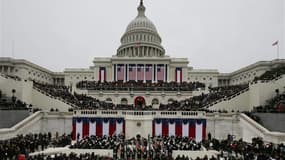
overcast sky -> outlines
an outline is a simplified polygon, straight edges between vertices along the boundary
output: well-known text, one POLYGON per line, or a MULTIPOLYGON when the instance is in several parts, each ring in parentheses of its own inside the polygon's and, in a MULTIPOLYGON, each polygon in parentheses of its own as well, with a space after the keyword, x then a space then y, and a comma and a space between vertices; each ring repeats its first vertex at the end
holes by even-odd
MULTIPOLYGON (((155 24, 162 39, 162 44, 166 50, 166 54, 172 57, 179 57, 188 58, 191 66, 197 69, 217 69, 221 72, 231 72, 245 66, 261 60, 271 60, 277 58, 276 47, 271 47, 274 41, 279 40, 280 48, 280 57, 285 59, 285 4, 284 0, 161 0, 145 0, 146 14, 155 24)), ((115 54, 120 44, 120 39, 129 23, 137 14, 136 8, 140 0, 33 0, 0 0, 0 48, 0 56, 20 58, 25 59, 54 71, 62 71, 66 68, 86 68, 93 65, 92 61, 94 57, 110 57, 115 54)))

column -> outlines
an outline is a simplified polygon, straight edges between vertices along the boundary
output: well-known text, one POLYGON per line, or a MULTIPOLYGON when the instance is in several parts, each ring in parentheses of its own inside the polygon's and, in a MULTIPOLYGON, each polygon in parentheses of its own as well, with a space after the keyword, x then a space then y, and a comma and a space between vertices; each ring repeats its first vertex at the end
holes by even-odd
POLYGON ((149 47, 146 47, 146 56, 150 56, 149 51, 149 47))
POLYGON ((144 81, 143 81, 145 84, 146 80, 146 64, 144 64, 144 81))
POLYGON ((10 65, 9 69, 10 67, 9 72, 11 75, 12 73, 13 68, 11 66, 10 65))

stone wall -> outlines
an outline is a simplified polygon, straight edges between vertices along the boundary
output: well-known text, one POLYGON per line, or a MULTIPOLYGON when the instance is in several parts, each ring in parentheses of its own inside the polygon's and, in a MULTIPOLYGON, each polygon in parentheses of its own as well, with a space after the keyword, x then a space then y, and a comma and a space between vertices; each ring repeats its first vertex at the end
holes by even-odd
POLYGON ((258 115, 256 116, 260 117, 262 124, 264 127, 271 131, 280 132, 285 132, 285 114, 281 113, 256 113, 253 115, 258 115))
MULTIPOLYGON (((253 137, 262 137, 266 142, 270 142, 277 143, 285 142, 285 133, 275 132, 271 132, 243 114, 229 114, 211 113, 206 115, 207 123, 206 132, 212 134, 212 137, 219 139, 226 139, 228 134, 234 135, 234 138, 237 140, 241 138, 245 141, 250 142, 253 137)), ((53 134, 57 131, 60 134, 67 133, 67 134, 71 133, 72 129, 72 113, 64 112, 37 112, 19 123, 11 128, 7 129, 0 129, 0 140, 10 138, 15 136, 19 134, 23 134, 45 132, 52 132, 53 134)), ((152 120, 151 116, 132 115, 128 116, 127 114, 125 118, 126 122, 126 137, 128 138, 136 136, 137 134, 141 134, 143 137, 147 137, 148 135, 152 135, 152 120)), ((117 116, 110 116, 113 117, 122 117, 122 114, 117 116)))
POLYGON ((27 110, 0 110, 0 128, 10 128, 18 123, 24 119, 28 117, 30 112, 27 110))

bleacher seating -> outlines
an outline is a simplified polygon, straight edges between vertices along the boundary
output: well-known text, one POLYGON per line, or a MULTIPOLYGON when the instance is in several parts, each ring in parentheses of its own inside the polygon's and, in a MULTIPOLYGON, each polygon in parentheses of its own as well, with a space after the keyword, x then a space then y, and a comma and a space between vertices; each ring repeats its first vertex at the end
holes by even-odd
POLYGON ((258 106, 254 108, 254 112, 263 112, 280 113, 285 113, 285 93, 281 93, 280 95, 279 91, 278 91, 275 96, 271 99, 267 100, 267 103, 263 106, 258 106))
POLYGON ((27 110, 28 108, 27 109, 27 104, 26 104, 20 100, 15 97, 16 96, 9 97, 2 93, 1 89, 0 92, 0 110, 27 110))
MULTIPOLYGON (((141 110, 154 110, 152 106, 146 106, 142 108, 138 108, 137 106, 131 105, 114 104, 105 101, 101 101, 97 99, 90 96, 75 93, 73 94, 71 93, 69 88, 65 86, 60 86, 45 84, 41 84, 34 81, 34 86, 47 94, 56 98, 60 98, 76 107, 76 109, 100 109, 123 110, 134 110, 132 109, 141 110)), ((209 88, 210 93, 206 94, 202 94, 182 101, 173 101, 168 104, 160 104, 159 110, 183 110, 187 111, 192 110, 204 110, 203 107, 216 101, 222 99, 229 97, 249 87, 246 85, 235 85, 237 86, 217 87, 213 88, 209 88)))
POLYGON ((205 88, 205 84, 198 82, 185 82, 181 83, 173 82, 169 82, 147 83, 131 81, 127 82, 115 82, 85 81, 81 81, 76 85, 78 89, 97 90, 113 90, 128 91, 132 90, 137 91, 192 91, 205 88))
POLYGON ((280 76, 285 74, 285 66, 283 65, 279 66, 275 68, 273 68, 270 70, 265 72, 265 73, 258 77, 255 77, 254 81, 263 80, 272 80, 279 77, 280 76))
POLYGON ((268 160, 272 159, 281 160, 285 158, 285 144, 278 144, 266 143, 260 137, 253 138, 251 143, 245 142, 241 139, 235 141, 232 135, 228 135, 228 137, 222 140, 214 139, 210 133, 208 135, 208 139, 204 140, 200 143, 196 143, 194 139, 179 137, 151 137, 145 138, 138 135, 135 137, 128 139, 124 139, 124 136, 107 137, 107 136, 102 137, 90 136, 78 141, 75 144, 71 145, 71 139, 70 135, 65 135, 58 136, 56 133, 53 137, 51 133, 20 135, 12 139, 0 141, 0 160, 7 160, 16 159, 19 155, 23 155, 29 160, 85 160, 89 159, 93 160, 131 159, 146 160, 148 159, 161 160, 165 159, 170 160, 189 160, 190 158, 184 155, 179 155, 174 158, 172 152, 176 150, 181 151, 217 150, 219 154, 217 156, 209 157, 203 155, 195 160, 214 160, 227 159, 238 160, 242 159, 247 160, 251 160, 255 159, 260 160, 268 160), (65 146, 69 146, 71 153, 69 154, 64 153, 36 154, 29 156, 29 153, 33 153, 53 147, 63 147, 65 146), (84 150, 90 150, 88 149, 107 150, 113 150, 113 153, 112 157, 100 156, 93 153, 84 153, 84 150), (74 153, 73 154, 71 149, 81 149, 82 154, 74 153))
POLYGON ((27 160, 113 160, 113 158, 105 156, 100 156, 93 153, 89 154, 90 153, 80 154, 71 153, 69 154, 64 154, 48 155, 37 155, 29 157, 27 160))
POLYGON ((17 137, 10 139, 2 141, 0 141, 0 159, 3 160, 11 160, 16 159, 17 155, 22 154, 26 155, 26 156, 30 153, 41 150, 43 150, 49 147, 61 147, 72 144, 71 143, 71 137, 70 135, 66 135, 64 134, 60 136, 56 134, 53 138, 51 133, 40 133, 38 134, 18 135, 17 137))
POLYGON ((137 136, 129 139, 124 139, 124 136, 120 136, 106 137, 108 136, 100 137, 95 136, 87 137, 77 142, 70 148, 87 149, 113 149, 114 159, 135 159, 136 156, 138 160, 139 159, 147 159, 148 156, 151 159, 164 159, 172 156, 172 151, 175 150, 193 151, 197 150, 201 150, 201 143, 196 143, 194 139, 184 137, 151 137, 145 138, 138 135, 137 136))
POLYGON ((238 93, 243 90, 248 88, 248 85, 233 85, 235 86, 231 86, 219 87, 209 88, 209 93, 207 94, 203 94, 186 99, 182 101, 173 101, 172 103, 168 104, 161 104, 160 106, 160 110, 203 110, 202 108, 210 104, 220 100, 226 99, 238 93))

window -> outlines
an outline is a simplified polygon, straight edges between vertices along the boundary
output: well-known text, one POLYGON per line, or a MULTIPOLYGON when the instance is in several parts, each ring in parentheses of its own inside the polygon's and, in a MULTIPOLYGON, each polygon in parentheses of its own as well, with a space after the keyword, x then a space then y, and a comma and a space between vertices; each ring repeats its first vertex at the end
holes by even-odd
POLYGON ((158 105, 159 104, 159 100, 155 98, 155 99, 152 100, 152 105, 158 105))
POLYGON ((122 98, 121 101, 122 106, 123 105, 127 105, 128 104, 128 100, 126 98, 122 98))

